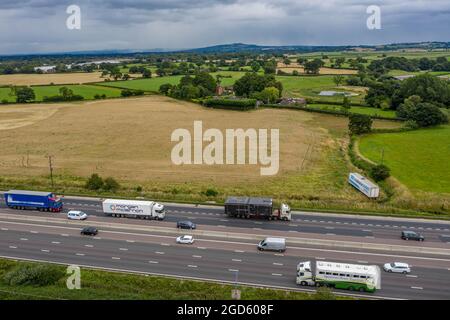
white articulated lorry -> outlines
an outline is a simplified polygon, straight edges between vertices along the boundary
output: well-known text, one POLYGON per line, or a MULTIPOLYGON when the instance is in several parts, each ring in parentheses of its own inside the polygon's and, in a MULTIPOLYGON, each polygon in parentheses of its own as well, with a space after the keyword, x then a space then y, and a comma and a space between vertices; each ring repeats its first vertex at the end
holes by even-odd
POLYGON ((145 219, 150 219, 163 220, 165 216, 165 209, 163 205, 152 201, 121 200, 119 199, 107 199, 103 201, 103 212, 108 215, 115 217, 125 217, 145 219))
POLYGON ((310 261, 300 262, 297 266, 297 272, 296 283, 303 286, 326 286, 341 289, 355 291, 368 292, 372 293, 381 288, 381 277, 380 268, 375 265, 359 265, 336 262, 316 261, 315 264, 310 261))

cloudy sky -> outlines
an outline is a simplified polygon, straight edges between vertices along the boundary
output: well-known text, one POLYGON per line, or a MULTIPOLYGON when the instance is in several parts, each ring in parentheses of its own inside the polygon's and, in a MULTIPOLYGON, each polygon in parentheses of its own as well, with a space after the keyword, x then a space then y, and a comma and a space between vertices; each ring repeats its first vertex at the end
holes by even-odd
POLYGON ((191 48, 237 42, 268 45, 346 45, 428 41, 450 41, 450 0, 125 0, 0 0, 0 54, 55 52, 112 49, 146 49, 163 48, 168 49, 191 48), (69 30, 66 26, 67 15, 66 10, 69 5, 78 5, 81 10, 81 30, 69 30), (369 16, 366 12, 369 5, 378 5, 381 9, 381 30, 368 30, 366 23, 369 16))

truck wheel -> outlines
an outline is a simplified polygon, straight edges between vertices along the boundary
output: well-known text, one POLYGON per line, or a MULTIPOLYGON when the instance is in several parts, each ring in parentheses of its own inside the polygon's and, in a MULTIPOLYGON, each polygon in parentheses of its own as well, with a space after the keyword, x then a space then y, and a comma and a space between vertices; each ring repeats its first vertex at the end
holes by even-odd
POLYGON ((302 281, 301 284, 303 286, 307 286, 307 283, 304 281, 302 281))

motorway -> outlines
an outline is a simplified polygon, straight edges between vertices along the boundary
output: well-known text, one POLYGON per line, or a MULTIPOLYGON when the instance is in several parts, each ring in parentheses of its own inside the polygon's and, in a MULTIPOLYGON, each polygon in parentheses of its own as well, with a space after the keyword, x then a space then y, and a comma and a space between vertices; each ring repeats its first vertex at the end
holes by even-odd
MULTIPOLYGON (((450 299, 450 253, 434 254, 422 252, 409 252, 356 248, 360 243, 388 244, 418 248, 432 247, 445 250, 450 249, 450 223, 424 220, 295 213, 291 222, 244 220, 227 218, 220 207, 166 204, 166 221, 150 221, 112 218, 103 215, 100 200, 65 197, 65 213, 70 209, 81 209, 90 215, 88 222, 68 221, 64 214, 12 210, 5 207, 4 202, 0 202, 0 256, 13 258, 52 262, 151 274, 234 283, 237 274, 239 283, 297 290, 314 290, 314 288, 303 288, 295 284, 296 265, 301 261, 314 260, 323 260, 352 263, 382 265, 387 262, 399 261, 409 263, 412 267, 412 273, 408 275, 382 273, 382 289, 373 294, 356 294, 360 296, 391 299, 450 299), (247 236, 263 237, 268 235, 286 235, 288 248, 284 254, 256 251, 256 242, 247 236), (175 222, 182 219, 190 219, 198 225, 198 231, 193 231, 196 241, 193 245, 179 245, 175 243, 175 237, 184 233, 175 229, 175 222), (297 243, 293 239, 306 237, 313 239, 329 239, 337 241, 347 241, 355 244, 355 248, 297 243), (405 229, 420 231, 427 237, 424 243, 399 240, 400 231, 405 229), (100 232, 97 237, 86 237, 79 234, 80 228, 85 224, 99 226, 100 232), (210 234, 200 234, 200 230, 207 230, 210 234)), ((340 294, 352 294, 345 291, 336 291, 340 294)))

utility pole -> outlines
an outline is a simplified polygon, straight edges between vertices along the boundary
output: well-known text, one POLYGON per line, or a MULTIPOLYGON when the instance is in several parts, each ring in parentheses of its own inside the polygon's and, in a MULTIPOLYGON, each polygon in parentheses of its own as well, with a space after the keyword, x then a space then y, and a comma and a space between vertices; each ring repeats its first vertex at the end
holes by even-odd
POLYGON ((50 155, 48 155, 49 161, 49 165, 50 175, 52 187, 52 192, 54 189, 54 184, 53 175, 53 171, 52 156, 50 155))

